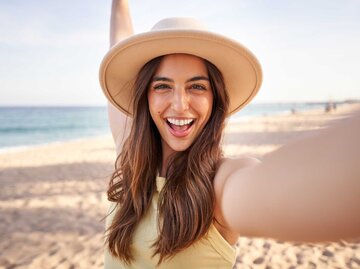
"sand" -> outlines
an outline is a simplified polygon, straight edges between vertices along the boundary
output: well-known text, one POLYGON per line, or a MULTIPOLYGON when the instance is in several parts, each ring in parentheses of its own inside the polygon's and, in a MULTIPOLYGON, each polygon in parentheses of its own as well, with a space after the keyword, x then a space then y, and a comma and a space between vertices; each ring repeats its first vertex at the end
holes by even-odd
MULTIPOLYGON (((103 268, 103 244, 104 218, 107 206, 106 191, 108 179, 113 169, 115 153, 111 136, 104 136, 54 144, 0 153, 0 268, 26 268, 30 269, 53 268, 103 268)), ((259 158, 291 140, 308 135, 334 121, 355 110, 360 110, 360 104, 340 105, 335 112, 325 113, 322 109, 289 115, 259 117, 255 120, 227 124, 224 148, 227 156, 251 155, 259 158)), ((331 243, 315 245, 286 243, 263 239, 250 239, 241 237, 238 244, 237 268, 360 268, 360 241, 331 243)))

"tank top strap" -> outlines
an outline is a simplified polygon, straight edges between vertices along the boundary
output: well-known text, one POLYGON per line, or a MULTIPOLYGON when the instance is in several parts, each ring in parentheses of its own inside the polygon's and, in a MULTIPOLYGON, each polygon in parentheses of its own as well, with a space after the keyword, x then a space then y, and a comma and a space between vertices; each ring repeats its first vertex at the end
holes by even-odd
POLYGON ((164 177, 157 176, 156 179, 156 184, 157 192, 159 192, 160 193, 163 188, 165 184, 166 180, 164 177))
POLYGON ((216 251, 225 259, 233 264, 235 263, 236 255, 236 248, 230 245, 217 229, 214 224, 211 224, 211 225, 207 234, 207 238, 208 240, 216 251))

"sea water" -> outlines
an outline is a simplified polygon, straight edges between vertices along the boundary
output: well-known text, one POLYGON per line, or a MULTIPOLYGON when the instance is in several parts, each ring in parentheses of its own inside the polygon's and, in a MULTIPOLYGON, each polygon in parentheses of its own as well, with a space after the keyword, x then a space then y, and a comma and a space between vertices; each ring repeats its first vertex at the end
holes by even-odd
POLYGON ((24 146, 37 145, 82 138, 108 134, 109 132, 107 115, 107 111, 106 107, 0 107, 0 149, 24 146))
MULTIPOLYGON (((106 107, 67 107, 0 107, 0 150, 6 150, 10 148, 38 145, 102 135, 110 135, 106 107)), ((276 103, 266 104, 252 103, 231 117, 229 121, 238 121, 247 120, 257 116, 282 114, 289 113, 293 110, 298 111, 325 107, 325 103, 276 103)))

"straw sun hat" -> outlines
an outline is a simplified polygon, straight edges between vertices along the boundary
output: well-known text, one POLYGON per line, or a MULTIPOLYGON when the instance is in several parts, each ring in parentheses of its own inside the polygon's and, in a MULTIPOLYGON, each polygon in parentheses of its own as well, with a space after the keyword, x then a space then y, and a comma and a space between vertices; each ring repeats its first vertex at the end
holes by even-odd
POLYGON ((232 114, 242 108, 251 101, 258 91, 262 81, 262 74, 261 67, 257 59, 248 49, 238 42, 218 34, 209 31, 197 20, 190 18, 170 18, 159 21, 149 32, 134 35, 121 41, 111 48, 105 56, 100 67, 100 83, 105 95, 113 105, 128 115, 132 117, 132 94, 133 84, 138 73, 145 63, 158 56, 176 53, 182 53, 194 55, 205 59, 211 62, 220 70, 223 75, 230 102, 228 114, 232 114))

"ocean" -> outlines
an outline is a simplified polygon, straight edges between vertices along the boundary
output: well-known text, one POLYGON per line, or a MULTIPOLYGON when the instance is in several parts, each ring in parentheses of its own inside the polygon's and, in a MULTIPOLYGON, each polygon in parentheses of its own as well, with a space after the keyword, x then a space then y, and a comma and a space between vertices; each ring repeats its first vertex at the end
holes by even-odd
MULTIPOLYGON (((47 144, 50 143, 77 139, 102 135, 110 135, 107 116, 107 108, 94 106, 90 107, 67 107, 0 107, 0 151, 16 148, 47 144)), ((231 117, 230 121, 238 121, 247 120, 253 117, 265 115, 274 115, 288 113, 292 110, 300 111, 319 108, 324 108, 326 103, 277 103, 265 104, 253 103, 231 117)))

